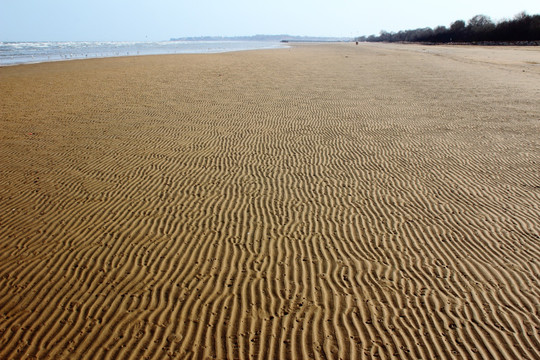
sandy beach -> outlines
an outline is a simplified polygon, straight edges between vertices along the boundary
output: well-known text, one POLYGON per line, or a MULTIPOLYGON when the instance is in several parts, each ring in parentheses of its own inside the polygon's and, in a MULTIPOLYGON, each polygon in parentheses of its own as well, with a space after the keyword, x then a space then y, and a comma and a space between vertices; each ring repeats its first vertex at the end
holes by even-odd
POLYGON ((0 359, 540 359, 540 48, 362 44, 300 44, 284 49, 198 55, 167 55, 84 60, 0 67, 0 359))

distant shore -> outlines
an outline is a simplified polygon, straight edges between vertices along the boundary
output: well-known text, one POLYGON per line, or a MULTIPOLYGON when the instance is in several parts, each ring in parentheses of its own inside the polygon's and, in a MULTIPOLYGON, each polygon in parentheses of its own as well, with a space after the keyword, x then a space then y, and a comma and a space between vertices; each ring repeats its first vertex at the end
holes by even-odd
POLYGON ((242 36, 233 36, 229 37, 217 36, 185 37, 173 38, 169 39, 172 41, 279 41, 315 42, 334 42, 353 41, 353 38, 343 37, 324 37, 302 36, 296 36, 284 34, 278 35, 264 35, 242 36))

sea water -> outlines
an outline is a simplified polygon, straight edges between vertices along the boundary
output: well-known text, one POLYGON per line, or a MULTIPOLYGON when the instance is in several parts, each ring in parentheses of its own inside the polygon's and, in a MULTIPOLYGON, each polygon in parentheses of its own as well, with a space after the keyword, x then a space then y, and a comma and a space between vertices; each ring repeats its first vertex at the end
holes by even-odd
POLYGON ((0 66, 30 63, 104 57, 169 54, 194 53, 212 53, 285 47, 281 43, 269 41, 162 41, 160 42, 0 42, 0 66))

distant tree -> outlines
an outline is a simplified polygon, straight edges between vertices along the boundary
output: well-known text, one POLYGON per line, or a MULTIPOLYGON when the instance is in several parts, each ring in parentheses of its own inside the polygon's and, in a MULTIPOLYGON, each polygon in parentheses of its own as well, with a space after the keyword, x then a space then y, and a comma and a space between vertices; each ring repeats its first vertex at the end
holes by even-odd
POLYGON ((463 41, 465 33, 466 26, 465 21, 461 20, 457 20, 451 24, 449 31, 449 41, 463 41))
POLYGON ((379 38, 382 40, 379 40, 384 42, 387 41, 391 41, 392 39, 392 35, 391 33, 384 30, 383 29, 380 33, 379 38))
POLYGON ((468 38, 472 41, 482 41, 491 40, 490 36, 490 32, 495 28, 495 25, 488 16, 482 15, 476 15, 468 21, 467 30, 469 31, 468 38))
POLYGON ((375 35, 371 35, 367 37, 366 41, 371 42, 375 42, 379 41, 375 35))
POLYGON ((450 38, 450 33, 448 29, 444 26, 437 26, 433 31, 433 37, 432 41, 437 42, 447 42, 451 41, 450 38))
POLYGON ((524 11, 523 11, 519 13, 514 16, 514 20, 519 22, 520 21, 521 21, 527 18, 528 17, 530 16, 524 11))
POLYGON ((434 32, 431 28, 427 27, 425 28, 417 29, 416 32, 416 36, 418 40, 415 41, 433 41, 433 36, 434 32))
POLYGON ((488 16, 482 15, 477 15, 475 16, 469 20, 468 25, 471 28, 486 28, 494 25, 490 18, 488 16))
POLYGON ((434 29, 428 28, 422 28, 410 30, 405 30, 393 33, 382 30, 379 36, 371 35, 368 37, 362 37, 367 41, 373 41, 394 42, 398 41, 407 42, 430 42, 435 43, 460 42, 481 42, 485 41, 504 42, 529 41, 540 41, 540 15, 531 16, 523 12, 514 16, 513 20, 503 20, 496 24, 487 16, 483 15, 477 15, 472 18, 466 23, 462 20, 458 20, 452 23, 449 29, 443 26, 439 26, 434 29))
POLYGON ((458 21, 453 22, 450 27, 450 30, 454 32, 459 32, 464 30, 465 28, 465 21, 461 20, 456 20, 458 21))

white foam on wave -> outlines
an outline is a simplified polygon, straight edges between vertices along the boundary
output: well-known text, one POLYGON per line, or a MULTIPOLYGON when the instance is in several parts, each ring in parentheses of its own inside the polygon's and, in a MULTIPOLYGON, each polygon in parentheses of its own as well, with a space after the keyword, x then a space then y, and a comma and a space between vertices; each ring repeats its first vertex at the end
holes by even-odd
POLYGON ((0 66, 29 63, 65 60, 103 57, 162 54, 199 53, 211 53, 284 47, 283 45, 276 42, 238 41, 160 41, 156 42, 110 41, 84 41, 78 42, 67 41, 63 42, 0 42, 0 66))

